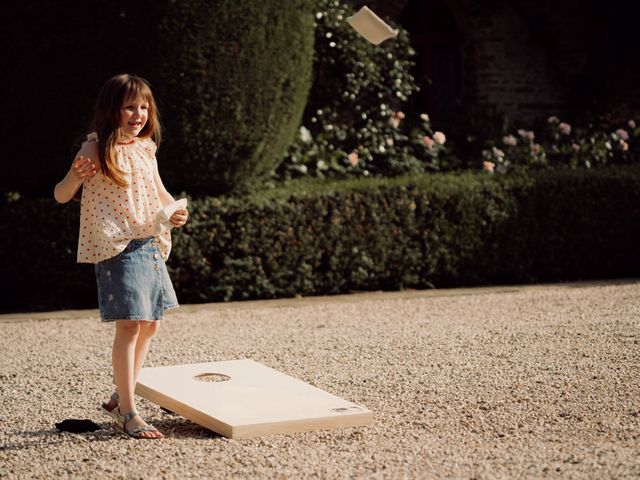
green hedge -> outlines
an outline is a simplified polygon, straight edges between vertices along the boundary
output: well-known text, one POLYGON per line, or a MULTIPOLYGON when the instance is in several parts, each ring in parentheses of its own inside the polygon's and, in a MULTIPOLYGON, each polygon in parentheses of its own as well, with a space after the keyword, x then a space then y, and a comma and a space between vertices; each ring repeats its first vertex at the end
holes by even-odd
MULTIPOLYGON (((181 302, 194 302, 342 293, 357 290, 445 287, 638 276, 640 264, 640 167, 620 167, 594 170, 542 172, 529 177, 494 176, 487 174, 437 174, 415 178, 373 179, 327 183, 304 181, 249 197, 192 199, 190 223, 174 234, 174 249, 168 265, 181 302)), ((57 206, 53 200, 19 199, 0 203, 0 246, 5 258, 2 276, 2 310, 29 310, 96 306, 92 267, 75 264, 78 205, 57 206)))
POLYGON ((206 0, 181 0, 169 3, 158 26, 161 55, 157 57, 154 67, 159 96, 163 101, 167 143, 160 151, 163 172, 168 184, 196 193, 214 195, 243 189, 269 176, 281 161, 299 126, 311 83, 314 37, 313 0, 276 0, 211 2, 206 0))

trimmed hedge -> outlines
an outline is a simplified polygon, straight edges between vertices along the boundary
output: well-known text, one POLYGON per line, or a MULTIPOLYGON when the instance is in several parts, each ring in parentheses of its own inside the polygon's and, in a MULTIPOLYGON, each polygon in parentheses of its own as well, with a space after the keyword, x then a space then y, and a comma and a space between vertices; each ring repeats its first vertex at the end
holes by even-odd
MULTIPOLYGON (((305 181, 247 197, 192 199, 190 223, 174 234, 174 250, 168 264, 181 303, 342 293, 357 290, 445 287, 638 276, 640 264, 640 168, 636 166, 590 170, 541 172, 531 176, 496 176, 475 173, 430 175, 416 178, 371 179, 325 183, 305 181)), ((91 266, 75 264, 78 205, 57 206, 52 200, 6 199, 0 203, 0 248, 4 254, 0 308, 4 311, 96 306, 95 283, 91 266)))
POLYGON ((161 158, 169 159, 163 165, 163 175, 169 185, 198 194, 216 195, 244 189, 268 177, 281 161, 299 126, 311 84, 314 36, 313 0, 276 0, 211 2, 206 0, 181 0, 169 3, 159 25, 159 55, 156 60, 154 77, 158 85, 158 95, 163 101, 167 145, 159 150, 161 158))

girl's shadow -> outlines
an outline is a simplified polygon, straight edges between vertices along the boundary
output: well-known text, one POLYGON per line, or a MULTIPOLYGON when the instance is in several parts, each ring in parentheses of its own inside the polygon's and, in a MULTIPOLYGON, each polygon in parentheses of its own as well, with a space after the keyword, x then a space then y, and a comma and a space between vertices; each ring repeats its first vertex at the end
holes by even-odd
POLYGON ((59 445, 63 443, 67 443, 75 438, 82 438, 83 440, 98 441, 107 441, 112 440, 113 436, 112 429, 109 424, 100 424, 100 429, 92 432, 78 433, 62 432, 55 428, 30 431, 26 431, 6 432, 12 437, 20 437, 17 441, 7 443, 0 446, 0 451, 14 451, 33 448, 39 448, 45 446, 59 445))
MULTIPOLYGON (((0 445, 0 451, 13 451, 57 445, 74 441, 74 439, 80 439, 84 441, 99 442, 121 440, 130 440, 127 436, 117 430, 113 423, 104 422, 99 424, 100 429, 92 432, 78 433, 62 432, 55 428, 29 431, 6 432, 12 437, 20 437, 17 441, 0 445)), ((186 438, 219 439, 224 437, 175 414, 166 414, 166 418, 150 422, 168 438, 186 438)))

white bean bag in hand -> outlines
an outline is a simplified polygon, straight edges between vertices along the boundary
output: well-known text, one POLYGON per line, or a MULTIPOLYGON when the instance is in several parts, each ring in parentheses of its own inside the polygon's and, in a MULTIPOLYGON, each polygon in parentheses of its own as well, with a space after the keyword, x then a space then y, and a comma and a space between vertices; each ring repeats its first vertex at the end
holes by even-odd
POLYGON ((179 209, 186 209, 187 205, 187 198, 182 198, 166 206, 161 210, 157 213, 156 218, 154 232, 155 235, 167 230, 170 230, 173 226, 170 221, 171 216, 179 209))

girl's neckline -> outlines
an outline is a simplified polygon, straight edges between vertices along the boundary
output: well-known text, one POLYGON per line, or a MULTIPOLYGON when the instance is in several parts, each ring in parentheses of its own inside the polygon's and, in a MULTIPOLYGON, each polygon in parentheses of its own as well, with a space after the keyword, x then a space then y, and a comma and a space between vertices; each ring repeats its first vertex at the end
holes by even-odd
POLYGON ((131 139, 130 141, 120 142, 121 141, 115 142, 119 145, 130 145, 134 143, 135 141, 135 139, 131 139))

